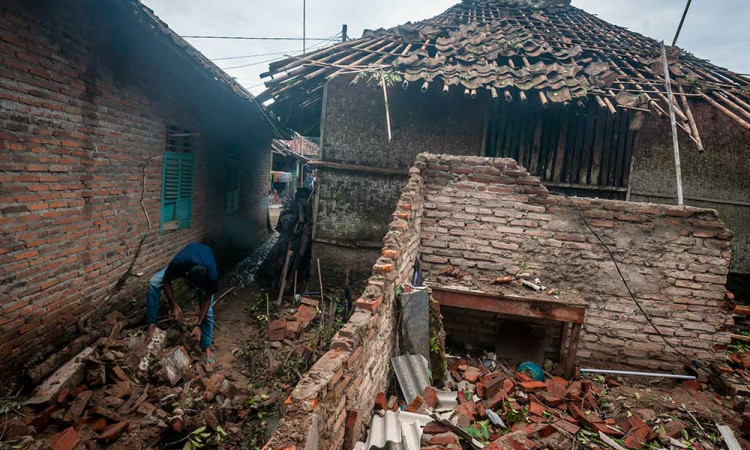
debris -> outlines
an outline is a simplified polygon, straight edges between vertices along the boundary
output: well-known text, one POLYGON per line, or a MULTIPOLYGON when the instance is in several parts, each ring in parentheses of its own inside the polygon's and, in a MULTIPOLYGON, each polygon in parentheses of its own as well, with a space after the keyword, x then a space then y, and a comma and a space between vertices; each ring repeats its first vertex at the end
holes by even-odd
POLYGON ((117 440, 129 427, 129 423, 125 422, 121 422, 116 424, 115 424, 108 427, 99 435, 97 439, 101 442, 108 444, 117 440))
POLYGON ((145 377, 148 373, 151 360, 155 359, 156 355, 163 347, 166 340, 166 332, 157 327, 156 327, 151 335, 145 348, 145 352, 138 363, 138 373, 139 377, 145 377))
POLYGON ((61 432, 57 436, 53 438, 50 449, 53 450, 73 450, 80 441, 78 434, 73 427, 69 427, 61 432))
POLYGON ((63 421, 67 423, 74 423, 79 419, 92 396, 92 391, 84 391, 77 395, 72 404, 64 416, 63 421))
POLYGON ((159 372, 162 378, 168 382, 170 386, 174 386, 186 374, 190 367, 190 359, 184 347, 178 347, 172 351, 169 355, 162 359, 160 363, 161 368, 159 372))
POLYGON ((31 398, 26 403, 30 405, 40 405, 52 402, 63 389, 72 389, 82 383, 85 373, 85 359, 92 355, 94 351, 94 347, 87 347, 56 371, 40 385, 35 390, 31 398))
POLYGON ((741 450, 742 447, 740 445, 731 429, 725 425, 720 425, 716 424, 716 425, 724 440, 724 441, 728 448, 728 450, 741 450))
POLYGON ((391 358, 391 364, 396 374, 398 382, 407 404, 412 402, 414 398, 424 392, 425 388, 430 385, 428 363, 426 358, 421 355, 403 355, 391 358))
POLYGON ((581 373, 593 373, 597 374, 620 375, 640 376, 653 377, 669 378, 689 380, 695 380, 697 377, 689 375, 672 374, 660 373, 638 372, 629 371, 609 370, 596 369, 580 368, 581 373))

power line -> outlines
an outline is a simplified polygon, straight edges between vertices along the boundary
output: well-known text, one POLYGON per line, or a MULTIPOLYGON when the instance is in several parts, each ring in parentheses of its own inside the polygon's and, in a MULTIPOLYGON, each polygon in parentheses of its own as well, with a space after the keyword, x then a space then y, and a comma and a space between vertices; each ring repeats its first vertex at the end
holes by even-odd
POLYGON ((241 40, 271 40, 294 41, 301 41, 305 40, 318 41, 323 41, 329 38, 307 38, 285 37, 255 37, 233 36, 220 36, 198 35, 183 35, 182 38, 189 39, 218 39, 241 40))
MULTIPOLYGON (((241 59, 246 59, 265 56, 271 56, 287 54, 295 52, 295 51, 290 49, 285 51, 265 53, 244 55, 238 56, 219 57, 215 58, 208 58, 214 61, 230 60, 241 59)), ((313 46, 310 48, 312 49, 333 40, 338 38, 341 36, 341 32, 331 36, 324 41, 313 46)))
MULTIPOLYGON (((222 68, 222 70, 230 70, 248 67, 254 66, 267 63, 278 61, 286 58, 286 56, 281 58, 274 58, 262 61, 222 68)), ((313 46, 307 50, 313 50, 325 45, 326 43, 330 42, 338 36, 338 34, 333 36, 327 40, 313 46)), ((304 54, 304 52, 291 53, 294 55, 304 54)), ((286 55, 290 54, 289 52, 280 52, 286 55)))

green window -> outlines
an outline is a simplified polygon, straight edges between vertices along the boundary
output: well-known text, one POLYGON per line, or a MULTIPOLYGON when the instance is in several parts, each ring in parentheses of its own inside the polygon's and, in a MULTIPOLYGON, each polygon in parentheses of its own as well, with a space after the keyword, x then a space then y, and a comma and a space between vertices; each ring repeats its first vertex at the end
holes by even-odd
POLYGON ((160 226, 160 232, 187 228, 191 227, 192 209, 193 175, 193 155, 188 153, 179 153, 166 151, 164 156, 161 211, 160 226))
POLYGON ((227 182, 225 196, 225 213, 229 214, 239 211, 240 201, 240 188, 241 184, 240 175, 240 158, 239 151, 231 148, 228 153, 227 178, 227 182))

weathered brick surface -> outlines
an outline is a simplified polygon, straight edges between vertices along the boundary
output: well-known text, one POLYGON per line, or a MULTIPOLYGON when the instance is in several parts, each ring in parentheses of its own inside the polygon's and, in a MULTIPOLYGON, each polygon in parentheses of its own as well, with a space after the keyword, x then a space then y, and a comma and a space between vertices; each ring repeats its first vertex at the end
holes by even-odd
POLYGON ((48 350, 74 337, 76 320, 96 307, 99 313, 115 307, 144 307, 143 289, 150 275, 165 265, 176 251, 193 240, 211 244, 225 263, 263 234, 265 227, 268 159, 267 138, 251 129, 260 121, 255 108, 186 63, 184 58, 160 40, 129 11, 116 6, 121 3, 78 0, 64 3, 5 1, 0 1, 0 244, 0 359, 3 369, 11 370, 18 361, 34 362, 48 350), (194 169, 193 219, 191 228, 159 234, 162 163, 168 124, 178 124, 200 134, 194 169), (241 213, 224 214, 225 175, 230 164, 242 166, 241 213), (127 284, 121 295, 109 298, 114 285, 132 263, 139 241, 148 234, 132 272, 145 275, 127 284), (243 151, 240 161, 228 161, 226 151, 232 145, 243 151), (140 202, 145 167, 144 203, 153 227, 150 233, 140 202))
POLYGON ((499 276, 518 273, 524 262, 531 277, 539 277, 546 286, 561 290, 574 289, 585 296, 587 309, 579 356, 582 361, 604 360, 633 367, 673 368, 683 362, 665 344, 639 311, 627 292, 604 248, 583 224, 576 207, 613 252, 632 290, 667 339, 691 359, 714 360, 720 356, 713 348, 729 343, 727 328, 733 321, 724 304, 725 285, 731 254, 730 245, 732 233, 723 227, 715 210, 582 198, 552 196, 512 160, 430 155, 418 156, 416 166, 425 180, 426 188, 421 233, 421 253, 428 283, 448 285, 460 284, 480 289, 489 285, 499 276), (442 275, 448 266, 470 275, 458 279, 442 275), (478 181, 470 181, 474 174, 489 175, 478 181))
MULTIPOLYGON (((734 273, 750 273, 750 191, 750 178, 746 174, 750 173, 750 134, 715 108, 704 102, 690 100, 690 104, 706 151, 698 152, 694 143, 683 133, 679 133, 683 187, 686 204, 699 207, 715 208, 719 211, 722 221, 736 233, 732 241, 733 252, 730 270, 734 273)), ((669 120, 653 118, 646 121, 633 157, 633 174, 631 180, 632 200, 676 204, 676 193, 671 133, 669 120)))
POLYGON ((407 282, 413 273, 413 265, 419 251, 419 236, 424 188, 423 180, 415 174, 404 188, 384 242, 380 257, 372 268, 372 275, 363 295, 356 303, 356 310, 350 319, 333 339, 330 351, 318 360, 296 387, 277 431, 266 447, 270 449, 281 449, 293 444, 302 449, 309 439, 317 439, 321 449, 341 449, 345 437, 347 411, 358 410, 351 435, 356 441, 364 436, 365 427, 371 420, 374 401, 377 393, 383 391, 387 383, 390 357, 394 355, 394 316, 395 288, 407 282))

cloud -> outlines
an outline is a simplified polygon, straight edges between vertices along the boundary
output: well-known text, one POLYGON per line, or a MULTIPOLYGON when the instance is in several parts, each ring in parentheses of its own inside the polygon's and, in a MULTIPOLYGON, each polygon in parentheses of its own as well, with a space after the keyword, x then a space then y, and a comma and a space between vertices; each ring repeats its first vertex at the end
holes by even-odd
MULTIPOLYGON (((178 33, 185 35, 219 35, 293 37, 302 37, 302 0, 287 1, 227 0, 212 2, 197 0, 142 0, 178 33)), ((750 46, 745 30, 750 21, 750 4, 745 0, 694 1, 678 44, 697 56, 742 73, 750 73, 750 46)), ((459 0, 381 0, 376 3, 346 0, 307 0, 307 36, 314 38, 334 36, 341 31, 342 24, 348 24, 350 37, 359 37, 364 29, 388 28, 405 22, 422 20, 440 14, 459 0)), ((684 7, 685 0, 573 0, 573 5, 594 14, 607 21, 657 39, 662 39, 670 44, 684 7)), ((259 41, 195 40, 189 41, 210 58, 285 52, 289 53, 302 51, 301 41, 259 41)), ((256 94, 264 89, 259 75, 268 69, 268 61, 284 55, 270 55, 251 58, 216 61, 223 68, 252 65, 226 70, 242 84, 256 94)), ((321 41, 309 41, 308 47, 321 45, 321 41)))

